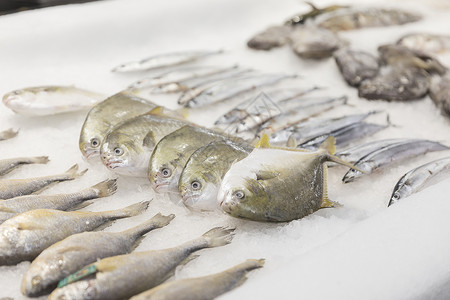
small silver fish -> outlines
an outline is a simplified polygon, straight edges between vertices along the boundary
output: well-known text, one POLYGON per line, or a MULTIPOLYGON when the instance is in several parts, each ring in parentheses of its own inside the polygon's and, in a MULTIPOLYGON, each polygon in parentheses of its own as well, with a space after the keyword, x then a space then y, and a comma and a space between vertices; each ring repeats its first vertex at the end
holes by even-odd
POLYGON ((348 48, 342 48, 337 51, 333 54, 335 61, 339 69, 345 80, 349 85, 354 86, 358 86, 364 79, 371 78, 377 75, 379 70, 379 66, 378 61, 376 57, 366 52, 360 51, 351 50, 348 48))
POLYGON ((133 253, 105 258, 82 269, 81 272, 93 270, 94 274, 85 278, 81 278, 74 282, 67 278, 67 285, 59 284, 60 288, 58 288, 52 292, 48 299, 51 300, 58 299, 107 299, 111 300, 116 299, 125 299, 154 287, 162 283, 174 273, 176 267, 181 264, 186 263, 194 257, 188 257, 193 253, 201 249, 222 246, 231 243, 233 230, 218 227, 210 230, 198 238, 185 243, 173 248, 133 253))
POLYGON ((413 33, 402 36, 396 43, 411 49, 421 51, 427 53, 434 54, 438 54, 450 50, 450 36, 446 35, 442 35, 426 33, 413 33))
POLYGON ((18 130, 15 130, 11 128, 10 129, 2 131, 0 131, 0 141, 9 139, 14 137, 18 135, 18 130))
POLYGON ((177 52, 167 53, 156 55, 137 61, 122 64, 112 69, 112 72, 130 72, 141 71, 172 66, 173 66, 190 62, 212 55, 223 53, 223 50, 214 51, 193 51, 177 52))
POLYGON ((38 296, 53 288, 56 288, 57 283, 65 277, 73 273, 87 265, 103 258, 129 253, 133 251, 148 232, 168 225, 175 216, 173 214, 165 216, 158 213, 149 220, 135 227, 119 232, 107 232, 103 231, 85 232, 72 235, 59 242, 56 243, 46 249, 33 261, 23 277, 21 287, 22 294, 31 297, 38 296))
POLYGON ((43 209, 66 210, 77 208, 77 210, 93 203, 90 200, 97 198, 106 197, 114 194, 117 188, 115 179, 112 180, 105 180, 91 187, 78 192, 72 193, 52 195, 29 195, 16 197, 1 201, 0 202, 0 224, 18 214, 35 209, 43 209))
POLYGON ((19 167, 23 165, 30 164, 46 164, 49 160, 47 156, 42 156, 38 157, 21 157, 5 159, 0 160, 0 176, 4 175, 19 167))
POLYGON ((320 8, 316 7, 313 3, 306 1, 305 2, 309 7, 310 5, 311 10, 306 13, 303 13, 297 14, 285 22, 285 25, 289 25, 294 26, 303 25, 307 22, 312 21, 317 17, 323 14, 329 13, 340 9, 347 8, 350 6, 333 5, 324 7, 325 8, 320 8))
MULTIPOLYGON (((394 162, 399 161, 434 151, 440 151, 449 149, 448 147, 437 142, 426 140, 407 140, 404 142, 396 143, 369 154, 363 157, 357 162, 356 161, 355 166, 369 174, 378 169, 394 162)), ((345 183, 351 182, 362 176, 363 173, 354 169, 350 169, 344 176, 342 180, 345 183)))
POLYGON ((31 260, 35 258, 45 249, 57 242, 73 234, 98 229, 117 219, 134 216, 143 212, 147 208, 149 201, 139 203, 117 210, 98 212, 79 211, 69 212, 47 209, 38 209, 22 213, 6 221, 0 225, 0 265, 13 265, 22 261, 31 260))
POLYGON ((425 164, 413 169, 402 176, 395 186, 388 205, 389 206, 405 198, 414 193, 424 189, 441 180, 445 178, 448 178, 450 169, 450 156, 445 158, 439 159, 425 164))
POLYGON ((130 298, 130 300, 155 300, 178 299, 182 295, 183 300, 194 300, 201 299, 206 300, 213 299, 243 284, 246 280, 246 274, 250 271, 263 267, 265 260, 261 259, 257 260, 253 259, 249 259, 242 263, 226 270, 222 272, 202 277, 194 278, 182 279, 164 283, 152 289, 130 298))
POLYGON ((260 50, 270 50, 270 49, 283 46, 288 43, 290 35, 294 29, 290 26, 286 25, 279 26, 272 26, 268 28, 263 31, 258 33, 254 36, 246 43, 249 48, 260 50))
POLYGON ((450 117, 450 74, 449 72, 442 76, 435 75, 431 77, 430 82, 429 95, 435 104, 441 111, 444 116, 450 117))
POLYGON ((77 174, 78 168, 77 163, 64 173, 60 174, 33 178, 21 179, 4 179, 0 180, 0 199, 7 199, 24 195, 28 195, 39 191, 47 187, 51 184, 60 182, 65 181, 72 180, 81 176, 87 171, 87 169, 77 174))

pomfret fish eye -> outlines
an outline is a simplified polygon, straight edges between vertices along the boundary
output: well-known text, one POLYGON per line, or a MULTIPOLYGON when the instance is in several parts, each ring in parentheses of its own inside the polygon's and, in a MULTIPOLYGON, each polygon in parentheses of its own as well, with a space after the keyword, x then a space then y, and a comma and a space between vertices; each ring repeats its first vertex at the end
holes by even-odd
POLYGON ((234 194, 236 198, 241 199, 242 199, 246 196, 245 195, 243 191, 236 191, 234 194))
POLYGON ((166 178, 171 176, 171 172, 172 173, 170 169, 166 168, 164 168, 161 170, 161 174, 164 175, 162 176, 166 178))
POLYGON ((117 147, 113 149, 114 153, 114 154, 119 156, 123 154, 124 152, 122 148, 118 147, 117 147))
POLYGON ((35 276, 33 277, 31 282, 32 284, 32 286, 36 286, 36 285, 40 284, 40 283, 42 279, 38 274, 37 276, 35 276))
POLYGON ((97 147, 100 145, 100 141, 96 138, 92 138, 94 139, 91 139, 90 143, 92 147, 96 148, 97 147))
POLYGON ((195 190, 199 190, 201 187, 201 183, 197 181, 193 181, 191 184, 192 189, 195 190))

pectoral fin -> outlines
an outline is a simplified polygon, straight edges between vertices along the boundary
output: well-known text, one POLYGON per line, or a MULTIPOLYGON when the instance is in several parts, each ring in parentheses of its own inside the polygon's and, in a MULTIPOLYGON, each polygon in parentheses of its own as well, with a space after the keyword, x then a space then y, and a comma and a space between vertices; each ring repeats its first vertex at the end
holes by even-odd
POLYGON ((275 178, 279 176, 279 173, 277 172, 266 170, 259 170, 256 174, 256 180, 267 180, 275 178))
POLYGON ((143 140, 143 146, 148 148, 153 149, 155 146, 155 141, 153 133, 153 131, 149 131, 143 140))

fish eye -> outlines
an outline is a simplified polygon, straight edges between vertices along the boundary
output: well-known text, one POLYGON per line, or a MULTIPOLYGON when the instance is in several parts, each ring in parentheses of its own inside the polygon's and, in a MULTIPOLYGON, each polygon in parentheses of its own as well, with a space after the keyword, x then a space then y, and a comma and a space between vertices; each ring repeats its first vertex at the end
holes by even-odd
POLYGON ((193 181, 191 184, 192 189, 195 190, 199 190, 201 187, 201 183, 197 181, 193 181))
POLYGON ((236 191, 234 194, 236 198, 241 199, 242 199, 246 196, 245 195, 243 191, 236 191))
POLYGON ((400 198, 400 194, 398 193, 394 193, 393 198, 395 200, 399 200, 400 198))
POLYGON ((115 155, 119 156, 123 154, 124 152, 122 148, 118 147, 117 148, 113 148, 115 149, 113 150, 115 155))
POLYGON ((95 138, 94 138, 92 139, 91 139, 90 143, 93 148, 97 148, 100 144, 100 143, 99 139, 95 138))
POLYGON ((162 176, 166 178, 171 176, 171 170, 167 168, 163 168, 161 171, 161 174, 164 175, 162 176))
POLYGON ((35 276, 33 277, 31 282, 32 284, 32 286, 36 286, 36 285, 40 284, 40 283, 42 279, 38 274, 37 276, 35 276))

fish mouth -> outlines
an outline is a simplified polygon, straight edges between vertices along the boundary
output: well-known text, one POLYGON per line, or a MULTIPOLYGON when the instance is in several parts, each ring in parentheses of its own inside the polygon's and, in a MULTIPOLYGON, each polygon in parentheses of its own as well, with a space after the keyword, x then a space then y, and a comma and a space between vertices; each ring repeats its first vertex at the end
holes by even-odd
POLYGON ((160 183, 157 183, 155 182, 153 187, 156 192, 160 193, 168 190, 169 183, 164 182, 160 183))
POLYGON ((18 97, 16 96, 11 95, 9 96, 5 96, 3 99, 3 101, 4 105, 8 106, 9 103, 15 100, 18 100, 18 97))
POLYGON ((187 206, 191 206, 198 202, 198 196, 196 195, 189 195, 187 196, 183 196, 182 199, 183 203, 187 206))
POLYGON ((99 151, 93 150, 87 150, 89 151, 85 151, 84 154, 85 158, 88 159, 92 159, 90 158, 95 157, 99 155, 99 151))
POLYGON ((110 169, 115 169, 122 166, 124 162, 120 161, 115 160, 117 161, 109 161, 105 162, 106 167, 110 169))

